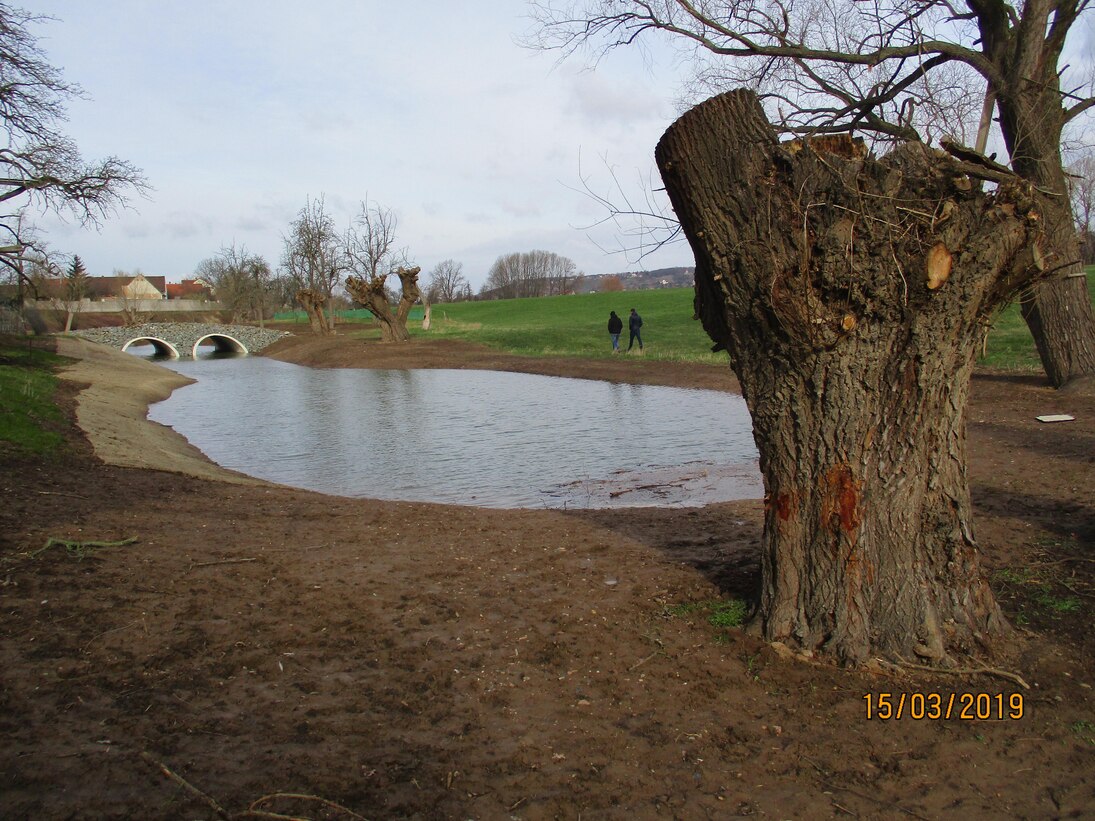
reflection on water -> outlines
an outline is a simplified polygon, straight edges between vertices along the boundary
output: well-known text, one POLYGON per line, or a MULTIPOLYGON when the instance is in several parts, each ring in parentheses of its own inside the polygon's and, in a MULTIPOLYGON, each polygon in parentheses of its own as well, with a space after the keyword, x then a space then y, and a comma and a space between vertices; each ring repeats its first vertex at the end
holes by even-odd
POLYGON ((237 471, 275 482, 342 496, 441 502, 496 507, 601 507, 621 505, 690 505, 762 495, 748 413, 741 397, 719 392, 630 385, 493 371, 313 369, 259 357, 239 357, 209 361, 166 361, 162 363, 198 381, 151 408, 150 417, 179 431, 217 463, 237 471))

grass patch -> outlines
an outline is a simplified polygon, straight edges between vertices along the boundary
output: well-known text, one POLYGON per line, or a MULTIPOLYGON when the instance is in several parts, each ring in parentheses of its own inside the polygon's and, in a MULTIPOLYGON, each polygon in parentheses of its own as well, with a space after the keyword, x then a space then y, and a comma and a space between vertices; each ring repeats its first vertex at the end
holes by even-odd
POLYGON ((749 608, 746 602, 738 599, 714 599, 695 602, 684 603, 668 607, 666 611, 669 616, 678 617, 703 616, 710 625, 717 628, 734 628, 742 626, 745 622, 749 612, 749 608))
POLYGON ((1068 585, 1061 564, 1050 564, 1016 568, 1002 568, 992 575, 991 584, 996 594, 1011 613, 1016 622, 1021 625, 1040 623, 1044 625, 1079 614, 1083 609, 1081 600, 1068 585))
POLYGON ((1070 725, 1070 729, 1077 738, 1090 744, 1095 746, 1095 723, 1085 720, 1081 720, 1070 725))
MULTIPOLYGON (((1033 339, 1021 315, 1018 302, 1006 306, 995 318, 985 348, 985 354, 979 361, 980 365, 998 369, 1037 372, 1041 372, 1042 368, 1033 339)), ((1087 281, 1089 296, 1095 306, 1095 266, 1087 268, 1087 281)))
POLYGON ((63 422, 63 416, 55 401, 58 380, 53 370, 64 361, 54 354, 31 348, 0 345, 0 440, 28 453, 42 455, 53 453, 62 445, 63 437, 52 428, 63 422))

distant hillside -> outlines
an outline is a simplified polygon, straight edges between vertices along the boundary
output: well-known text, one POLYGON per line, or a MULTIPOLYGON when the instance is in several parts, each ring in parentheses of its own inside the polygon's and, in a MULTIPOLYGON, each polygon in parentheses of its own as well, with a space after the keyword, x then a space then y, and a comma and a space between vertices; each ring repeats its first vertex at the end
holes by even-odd
POLYGON ((621 272, 613 274, 586 275, 576 288, 577 293, 598 293, 605 291, 606 281, 617 277, 625 291, 633 291, 663 288, 692 287, 694 280, 694 267, 672 267, 647 271, 621 272))

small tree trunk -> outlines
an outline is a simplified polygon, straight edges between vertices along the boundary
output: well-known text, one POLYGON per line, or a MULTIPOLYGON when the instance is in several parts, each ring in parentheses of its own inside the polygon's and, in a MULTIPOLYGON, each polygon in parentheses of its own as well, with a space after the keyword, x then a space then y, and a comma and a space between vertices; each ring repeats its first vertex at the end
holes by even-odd
POLYGON ((424 312, 422 324, 423 330, 428 331, 431 326, 431 306, 428 301, 424 303, 424 312))
POLYGON ((1037 273, 1037 213, 1027 184, 1001 185, 995 197, 980 193, 949 159, 920 145, 906 147, 877 162, 849 138, 779 145, 753 93, 740 91, 717 96, 686 113, 664 135, 655 152, 666 188, 696 258, 696 310, 717 348, 727 348, 751 413, 766 493, 759 617, 766 637, 856 663, 878 655, 942 662, 950 653, 971 653, 1007 628, 980 570, 966 472, 965 412, 975 356, 992 311, 1037 273))

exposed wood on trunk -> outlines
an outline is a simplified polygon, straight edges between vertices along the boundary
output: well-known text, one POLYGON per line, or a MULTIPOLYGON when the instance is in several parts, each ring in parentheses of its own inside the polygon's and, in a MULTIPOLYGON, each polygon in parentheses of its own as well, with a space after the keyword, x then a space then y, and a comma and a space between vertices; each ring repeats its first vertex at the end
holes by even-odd
POLYGON ((942 663, 950 656, 979 651, 1007 627, 980 570, 966 474, 965 415, 971 373, 986 321, 1001 304, 1039 274, 1028 249, 1040 241, 1042 196, 1016 177, 990 195, 970 184, 953 158, 914 143, 882 159, 815 150, 809 142, 792 152, 779 145, 753 93, 739 91, 718 96, 685 113, 664 135, 655 152, 666 188, 696 257, 696 310, 715 346, 727 349, 752 415, 767 494, 760 615, 766 638, 858 663, 877 655, 942 663))
POLYGON ((953 262, 953 257, 943 243, 938 243, 929 250, 927 257, 927 286, 929 290, 935 290, 942 286, 949 278, 953 262))

